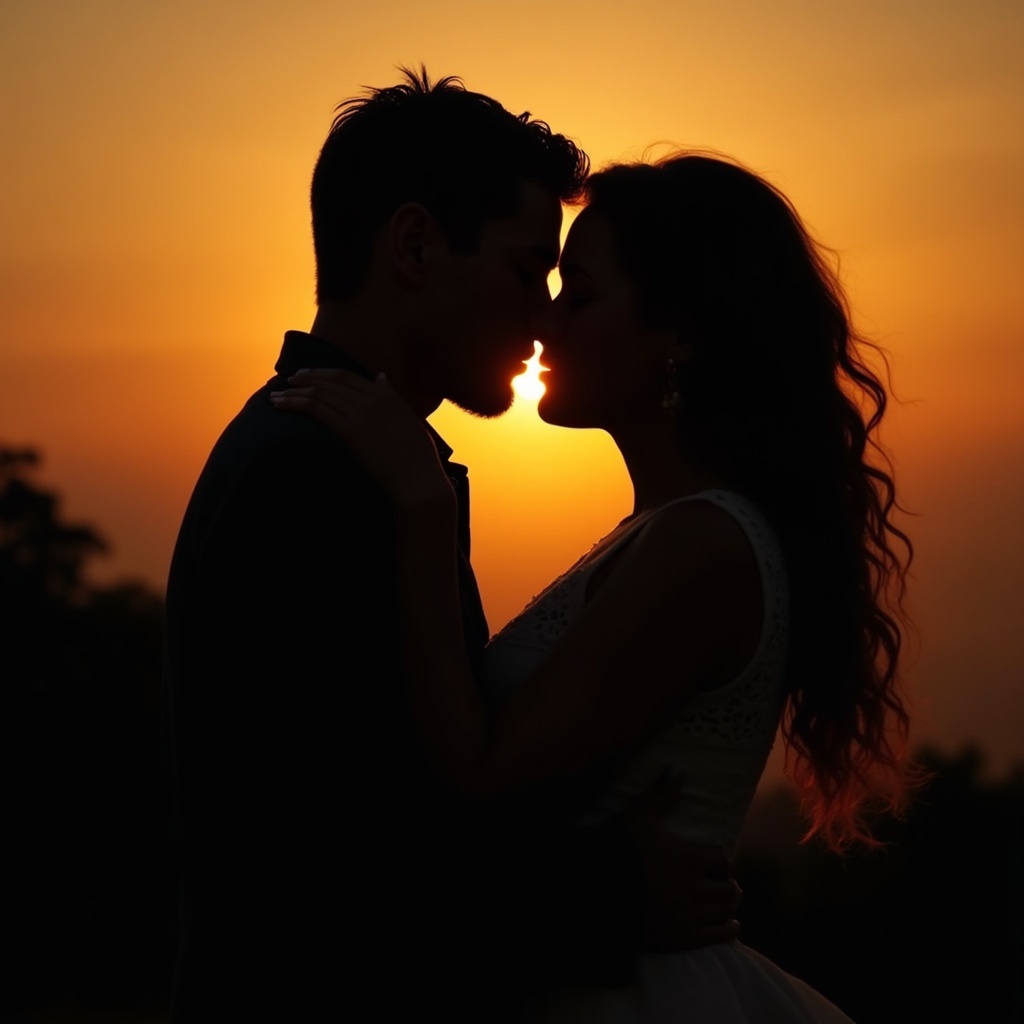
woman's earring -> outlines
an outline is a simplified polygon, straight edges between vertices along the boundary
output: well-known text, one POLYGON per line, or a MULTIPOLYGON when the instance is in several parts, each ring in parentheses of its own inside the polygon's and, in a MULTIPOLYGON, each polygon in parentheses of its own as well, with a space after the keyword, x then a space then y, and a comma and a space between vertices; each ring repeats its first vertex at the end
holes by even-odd
POLYGON ((661 405, 664 412, 669 415, 675 415, 680 409, 682 402, 678 386, 677 367, 674 359, 668 358, 666 366, 666 383, 661 405))

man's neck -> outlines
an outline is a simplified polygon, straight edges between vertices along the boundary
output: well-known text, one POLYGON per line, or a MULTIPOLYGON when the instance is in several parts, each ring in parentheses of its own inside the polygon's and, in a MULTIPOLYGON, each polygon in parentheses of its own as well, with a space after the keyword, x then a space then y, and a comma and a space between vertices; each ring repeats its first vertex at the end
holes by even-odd
POLYGON ((367 303, 355 299, 348 302, 330 302, 319 306, 309 333, 338 348, 374 374, 385 373, 391 386, 400 393, 419 415, 426 418, 440 405, 443 395, 426 394, 413 368, 415 363, 409 358, 408 341, 382 313, 380 305, 367 303))

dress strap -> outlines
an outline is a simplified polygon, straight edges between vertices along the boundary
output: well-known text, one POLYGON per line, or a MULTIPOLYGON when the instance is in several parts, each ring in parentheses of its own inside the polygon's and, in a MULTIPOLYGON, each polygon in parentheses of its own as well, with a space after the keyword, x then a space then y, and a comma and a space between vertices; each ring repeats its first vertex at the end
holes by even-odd
POLYGON ((706 501, 719 507, 728 512, 739 522, 755 550, 760 551, 760 541, 768 525, 751 501, 735 492, 715 489, 709 489, 672 499, 623 523, 625 527, 620 535, 609 542, 605 547, 582 560, 588 570, 593 569, 625 544, 633 539, 654 519, 665 510, 676 505, 697 501, 706 501), (756 532, 751 530, 751 523, 756 521, 760 528, 756 532))
POLYGON ((700 500, 717 506, 730 514, 744 530, 760 562, 766 557, 774 559, 780 555, 778 543, 767 521, 754 503, 747 498, 735 492, 718 489, 708 489, 671 500, 650 511, 637 521, 638 529, 642 529, 655 517, 669 507, 700 500))
POLYGON ((597 555, 585 568, 588 575, 609 556, 638 535, 652 520, 669 507, 695 501, 705 501, 715 505, 732 516, 746 536, 757 562, 762 585, 762 596, 764 604, 764 619, 762 633, 762 643, 786 620, 789 599, 784 557, 781 546, 772 528, 754 503, 736 492, 716 489, 709 489, 673 499, 638 517, 623 534, 597 555))

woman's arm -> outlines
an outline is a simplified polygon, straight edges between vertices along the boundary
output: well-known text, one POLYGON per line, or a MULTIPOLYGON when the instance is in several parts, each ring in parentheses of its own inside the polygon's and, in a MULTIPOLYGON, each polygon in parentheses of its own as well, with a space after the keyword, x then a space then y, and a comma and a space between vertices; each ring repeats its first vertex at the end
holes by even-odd
POLYGON ((537 670, 489 721, 465 654, 459 608, 455 500, 423 424, 386 384, 355 380, 340 384, 317 380, 314 386, 297 389, 276 400, 280 408, 307 412, 339 432, 396 498, 403 548, 399 561, 408 681, 417 722, 427 746, 450 785, 464 794, 479 796, 517 791, 548 780, 570 776, 655 730, 669 710, 697 688, 726 681, 740 671, 754 651, 760 630, 761 596, 757 564, 741 527, 723 510, 703 502, 677 504, 657 516, 622 551, 611 574, 537 670))

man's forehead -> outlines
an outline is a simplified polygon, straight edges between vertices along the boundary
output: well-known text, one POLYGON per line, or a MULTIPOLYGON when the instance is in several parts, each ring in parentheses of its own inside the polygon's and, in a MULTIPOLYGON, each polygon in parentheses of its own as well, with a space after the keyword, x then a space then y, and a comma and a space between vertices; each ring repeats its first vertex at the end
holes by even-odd
POLYGON ((562 216, 562 208, 558 197, 538 183, 527 181, 520 185, 520 202, 516 211, 510 216, 499 222, 498 226, 510 245, 529 251, 532 255, 549 257, 552 265, 557 262, 562 216))

